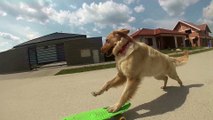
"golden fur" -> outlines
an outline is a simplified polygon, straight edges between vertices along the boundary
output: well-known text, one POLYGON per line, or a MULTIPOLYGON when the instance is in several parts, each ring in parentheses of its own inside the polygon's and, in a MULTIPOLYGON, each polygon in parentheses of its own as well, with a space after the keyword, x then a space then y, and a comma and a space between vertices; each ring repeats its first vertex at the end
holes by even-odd
POLYGON ((141 42, 135 41, 129 36, 128 37, 129 30, 123 29, 121 30, 114 31, 107 36, 107 38, 106 42, 100 50, 104 53, 108 53, 112 48, 112 53, 115 57, 116 65, 118 72, 116 76, 111 80, 105 83, 103 87, 99 90, 99 91, 91 93, 95 96, 101 95, 103 93, 109 89, 109 88, 119 86, 125 83, 126 83, 124 90, 119 101, 114 105, 110 107, 108 107, 108 111, 111 112, 115 112, 133 96, 142 78, 148 76, 152 76, 156 78, 158 80, 164 80, 164 84, 162 88, 165 89, 167 83, 168 77, 172 78, 178 82, 180 86, 182 86, 182 82, 177 74, 176 70, 176 66, 187 62, 188 60, 188 52, 185 52, 184 56, 176 58, 174 57, 170 57, 167 55, 160 52, 145 44, 141 42), (119 52, 121 50, 124 45, 126 45, 125 51, 119 52))

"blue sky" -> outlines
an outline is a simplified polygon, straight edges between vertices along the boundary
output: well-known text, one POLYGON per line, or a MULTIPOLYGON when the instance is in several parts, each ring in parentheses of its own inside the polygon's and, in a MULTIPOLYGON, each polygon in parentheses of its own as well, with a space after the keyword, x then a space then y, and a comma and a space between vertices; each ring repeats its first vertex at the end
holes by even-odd
POLYGON ((9 49, 16 45, 34 38, 55 32, 61 32, 72 33, 85 34, 89 36, 102 36, 104 40, 106 35, 110 32, 115 29, 123 28, 127 28, 134 32, 139 28, 162 28, 173 29, 173 28, 179 20, 183 20, 197 24, 207 23, 213 32, 213 1, 209 0, 15 0, 0 0, 0 52, 4 51, 9 49))

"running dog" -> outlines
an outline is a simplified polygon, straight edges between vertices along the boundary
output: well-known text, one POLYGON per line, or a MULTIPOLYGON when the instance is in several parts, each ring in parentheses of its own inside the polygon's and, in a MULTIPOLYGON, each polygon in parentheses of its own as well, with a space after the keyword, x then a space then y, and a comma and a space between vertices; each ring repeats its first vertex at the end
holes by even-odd
POLYGON ((149 46, 144 43, 135 40, 130 36, 128 34, 130 30, 124 29, 120 29, 122 30, 117 30, 112 32, 108 35, 106 39, 106 43, 101 47, 101 52, 108 55, 115 55, 116 67, 118 72, 116 76, 111 80, 105 83, 100 90, 96 92, 92 92, 92 96, 96 96, 100 95, 112 87, 116 87, 126 83, 121 97, 117 103, 112 106, 108 107, 108 112, 115 112, 119 110, 119 108, 132 98, 135 93, 142 78, 148 76, 152 76, 158 80, 163 80, 164 82, 162 89, 166 88, 168 77, 172 78, 178 82, 180 86, 183 86, 182 82, 178 75, 176 71, 176 66, 182 65, 188 61, 188 51, 185 51, 183 56, 179 57, 171 57, 156 50, 149 46))

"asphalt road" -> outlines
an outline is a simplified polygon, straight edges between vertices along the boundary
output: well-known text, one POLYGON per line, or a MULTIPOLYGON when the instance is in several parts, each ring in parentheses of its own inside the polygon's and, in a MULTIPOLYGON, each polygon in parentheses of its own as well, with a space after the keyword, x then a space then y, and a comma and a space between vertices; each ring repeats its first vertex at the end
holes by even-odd
MULTIPOLYGON (((114 104, 118 99, 122 91, 123 87, 112 89, 106 93, 98 97, 93 97, 89 92, 96 90, 102 86, 102 84, 112 78, 116 73, 116 69, 108 69, 74 74, 57 76, 46 76, 30 78, 28 77, 19 79, 19 74, 11 79, 0 78, 0 120, 61 120, 66 116, 76 113, 114 104)), ((168 83, 168 87, 165 91, 159 88, 163 85, 163 82, 150 78, 145 78, 141 84, 139 89, 134 97, 131 101, 132 105, 129 111, 125 113, 127 120, 212 120, 213 116, 213 51, 192 55, 190 55, 189 62, 185 65, 177 68, 178 73, 183 82, 186 87, 180 88, 176 81, 169 79, 168 83)))

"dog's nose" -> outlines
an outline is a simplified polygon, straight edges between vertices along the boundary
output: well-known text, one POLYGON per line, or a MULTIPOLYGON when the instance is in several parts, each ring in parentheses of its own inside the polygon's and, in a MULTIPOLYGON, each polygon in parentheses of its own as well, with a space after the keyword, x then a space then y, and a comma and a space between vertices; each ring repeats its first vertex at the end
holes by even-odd
POLYGON ((102 46, 101 51, 101 53, 104 53, 104 48, 102 46))

